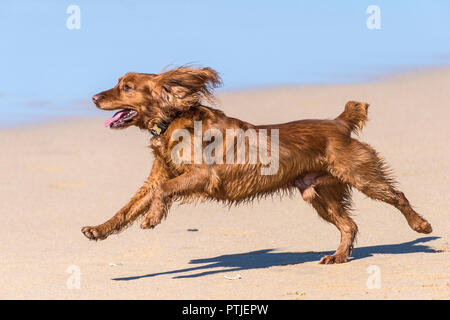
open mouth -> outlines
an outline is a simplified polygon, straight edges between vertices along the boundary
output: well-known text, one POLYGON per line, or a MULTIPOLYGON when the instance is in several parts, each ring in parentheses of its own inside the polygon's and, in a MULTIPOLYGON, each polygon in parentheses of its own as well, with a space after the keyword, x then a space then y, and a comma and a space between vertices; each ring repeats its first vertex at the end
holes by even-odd
POLYGON ((124 109, 115 113, 113 117, 109 119, 104 123, 105 127, 116 128, 124 127, 128 125, 133 119, 137 114, 137 111, 132 109, 124 109))

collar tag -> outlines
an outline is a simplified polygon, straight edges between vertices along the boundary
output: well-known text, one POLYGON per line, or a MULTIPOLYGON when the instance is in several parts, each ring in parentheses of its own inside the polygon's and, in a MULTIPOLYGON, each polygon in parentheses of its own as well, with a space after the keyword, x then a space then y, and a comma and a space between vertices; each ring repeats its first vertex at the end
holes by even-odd
POLYGON ((157 124, 153 124, 155 125, 152 128, 151 133, 154 135, 160 135, 162 130, 162 129, 157 126, 157 124))

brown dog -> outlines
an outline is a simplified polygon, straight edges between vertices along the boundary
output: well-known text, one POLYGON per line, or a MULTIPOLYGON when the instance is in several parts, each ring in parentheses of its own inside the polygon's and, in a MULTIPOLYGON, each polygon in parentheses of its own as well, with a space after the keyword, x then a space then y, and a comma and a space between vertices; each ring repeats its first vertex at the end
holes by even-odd
POLYGON ((180 67, 160 74, 129 73, 120 78, 116 87, 93 96, 96 107, 105 110, 121 110, 104 124, 113 128, 125 128, 132 125, 151 131, 153 135, 151 143, 155 158, 152 170, 146 182, 129 202, 113 217, 101 225, 81 228, 84 235, 92 240, 106 239, 110 234, 117 233, 144 214, 141 228, 153 228, 165 218, 173 201, 179 200, 210 199, 232 203, 247 201, 260 196, 299 189, 304 200, 312 204, 322 218, 336 226, 341 233, 341 242, 336 252, 321 259, 321 263, 345 263, 352 251, 358 227, 349 216, 351 204, 351 187, 355 188, 373 199, 383 201, 396 207, 405 217, 410 227, 417 232, 428 233, 432 231, 431 225, 412 209, 404 194, 395 188, 394 183, 384 162, 370 146, 351 137, 351 133, 362 129, 367 119, 368 104, 351 101, 346 104, 344 112, 334 120, 304 120, 276 125, 256 126, 227 116, 221 111, 202 105, 202 99, 212 98, 212 89, 220 84, 218 74, 209 68, 180 67), (198 138, 198 134, 206 136, 208 132, 215 132, 214 163, 196 154, 196 148, 207 149, 207 142, 212 138, 198 138), (234 136, 226 143, 217 138, 231 131, 238 132, 244 132, 245 157, 238 159, 238 136, 234 136), (271 156, 270 164, 259 152, 256 162, 250 151, 255 149, 262 150, 263 141, 267 142, 267 154, 271 156), (185 133, 182 141, 186 148, 178 152, 183 161, 174 156, 181 143, 175 138, 185 133), (274 171, 263 173, 271 164, 274 171))

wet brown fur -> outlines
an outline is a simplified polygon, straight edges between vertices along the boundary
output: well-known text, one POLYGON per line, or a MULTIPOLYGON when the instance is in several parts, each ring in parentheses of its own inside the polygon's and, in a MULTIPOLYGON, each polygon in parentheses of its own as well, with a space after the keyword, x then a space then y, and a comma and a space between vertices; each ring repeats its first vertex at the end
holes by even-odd
POLYGON ((212 89, 221 83, 218 74, 210 68, 179 67, 160 74, 129 73, 120 78, 118 84, 113 88, 94 96, 97 107, 104 110, 131 109, 138 111, 138 116, 124 126, 134 125, 149 131, 155 124, 168 123, 168 128, 163 134, 153 137, 150 145, 155 157, 153 167, 147 180, 132 199, 113 217, 101 225, 85 227, 81 230, 90 240, 101 240, 124 229, 139 217, 143 216, 141 228, 153 228, 165 218, 172 203, 177 200, 188 201, 203 199, 222 201, 229 204, 240 203, 277 193, 291 193, 298 188, 305 201, 309 202, 323 219, 335 225, 341 233, 341 242, 336 252, 321 259, 321 263, 339 263, 346 262, 353 248, 357 227, 349 215, 351 208, 351 187, 355 188, 373 199, 383 201, 394 206, 402 212, 411 228, 417 232, 431 233, 431 225, 412 209, 403 193, 398 190, 384 161, 370 145, 354 139, 350 134, 362 129, 367 120, 368 104, 349 100, 340 116, 333 120, 302 120, 279 124, 256 126, 238 119, 227 117, 222 111, 204 106, 203 101, 212 99, 212 89), (195 120, 202 121, 203 132, 211 128, 217 128, 225 135, 225 129, 279 129, 279 169, 275 175, 263 175, 259 172, 263 164, 212 164, 177 164, 172 161, 171 151, 178 142, 170 140, 175 129, 188 129, 192 134, 195 120))

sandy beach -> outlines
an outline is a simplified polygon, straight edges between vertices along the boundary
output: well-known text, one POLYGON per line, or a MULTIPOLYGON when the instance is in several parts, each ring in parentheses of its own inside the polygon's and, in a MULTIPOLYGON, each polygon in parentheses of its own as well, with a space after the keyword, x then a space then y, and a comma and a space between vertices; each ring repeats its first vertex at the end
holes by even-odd
POLYGON ((151 135, 133 127, 119 132, 104 128, 103 123, 109 116, 73 119, 0 130, 0 211, 0 298, 9 299, 450 299, 449 203, 450 199, 450 69, 438 69, 393 76, 374 82, 357 84, 283 87, 222 93, 218 95, 218 107, 228 115, 256 124, 285 122, 309 118, 335 118, 349 99, 370 102, 369 122, 359 138, 369 143, 385 157, 395 172, 402 190, 418 212, 432 224, 434 231, 428 236, 411 231, 401 213, 389 205, 371 200, 354 190, 354 219, 359 227, 358 241, 351 262, 338 265, 318 265, 320 258, 336 249, 339 242, 339 230, 320 219, 314 210, 297 195, 293 198, 270 198, 230 209, 216 203, 174 206, 167 219, 153 230, 141 230, 138 223, 119 234, 98 242, 88 241, 80 231, 82 226, 99 224, 111 217, 140 187, 148 175, 153 159, 148 145, 151 135), (369 285, 373 270, 378 270, 379 288, 369 285), (72 279, 79 274, 79 287, 72 279))

